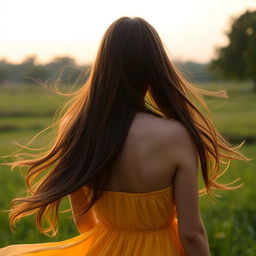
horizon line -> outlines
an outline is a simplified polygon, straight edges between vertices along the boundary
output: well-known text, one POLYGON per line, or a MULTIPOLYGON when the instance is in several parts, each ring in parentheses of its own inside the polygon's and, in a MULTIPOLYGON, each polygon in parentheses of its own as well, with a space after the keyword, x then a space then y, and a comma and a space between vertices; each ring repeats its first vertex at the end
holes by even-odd
MULTIPOLYGON (((18 61, 10 60, 10 58, 6 56, 1 56, 0 58, 0 62, 5 62, 10 64, 19 65, 20 65, 26 61, 24 60, 35 57, 35 64, 38 65, 47 65, 47 64, 52 62, 55 58, 69 58, 74 59, 76 65, 81 66, 86 66, 90 65, 94 63, 94 59, 93 61, 83 62, 79 61, 75 56, 68 54, 58 55, 58 54, 47 60, 46 61, 38 60, 39 55, 35 54, 27 54, 22 60, 18 61)), ((191 62, 199 64, 208 64, 212 61, 211 60, 210 58, 208 61, 197 61, 197 60, 181 58, 177 57, 173 57, 171 61, 174 62, 183 62, 181 63, 191 62)))

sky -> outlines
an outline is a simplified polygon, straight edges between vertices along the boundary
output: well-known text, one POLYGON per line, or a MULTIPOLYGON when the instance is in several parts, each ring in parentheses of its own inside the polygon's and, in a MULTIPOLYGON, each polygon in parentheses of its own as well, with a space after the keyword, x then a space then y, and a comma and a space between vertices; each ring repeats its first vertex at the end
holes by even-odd
POLYGON ((138 16, 144 18, 157 30, 171 57, 184 61, 188 60, 205 63, 215 56, 215 47, 227 45, 228 41, 224 33, 229 29, 232 17, 237 17, 246 10, 256 10, 256 0, 153 0, 131 0, 127 1, 117 0, 71 0, 0 0, 0 59, 5 58, 8 62, 19 63, 29 56, 36 55, 38 63, 46 63, 56 56, 70 56, 76 59, 78 64, 86 64, 92 62, 95 58, 100 41, 106 29, 113 21, 122 16, 138 16))

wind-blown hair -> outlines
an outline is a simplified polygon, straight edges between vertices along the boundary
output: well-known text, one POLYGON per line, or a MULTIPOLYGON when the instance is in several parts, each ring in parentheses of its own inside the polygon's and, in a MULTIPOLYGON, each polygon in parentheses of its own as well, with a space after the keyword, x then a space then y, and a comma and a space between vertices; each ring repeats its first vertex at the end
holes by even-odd
POLYGON ((244 141, 239 146, 233 147, 217 130, 208 116, 201 111, 200 106, 204 108, 210 114, 209 110, 204 100, 203 95, 219 97, 227 97, 224 90, 213 92, 193 86, 171 61, 157 32, 152 25, 140 17, 121 17, 112 23, 106 31, 101 41, 96 58, 91 67, 89 76, 85 83, 74 92, 72 97, 63 108, 63 112, 56 121, 56 137, 49 150, 41 154, 26 154, 32 159, 25 159, 25 154, 15 154, 18 160, 8 163, 12 168, 27 166, 26 180, 28 189, 28 196, 21 198, 16 198, 12 202, 9 216, 11 227, 15 226, 16 221, 27 215, 36 214, 36 223, 39 230, 45 234, 56 234, 58 230, 58 212, 60 203, 63 198, 83 186, 91 188, 93 192, 92 197, 84 212, 88 211, 104 192, 104 189, 110 180, 111 174, 111 168, 122 148, 126 139, 128 131, 136 113, 140 111, 147 112, 166 119, 172 118, 181 122, 186 128, 194 141, 198 154, 200 167, 205 187, 199 191, 215 197, 214 189, 235 189, 242 185, 231 187, 230 184, 219 184, 216 179, 227 170, 231 159, 248 160, 239 150, 244 141), (44 217, 49 224, 45 228, 42 223, 44 217), (223 170, 220 168, 222 164, 227 167, 223 170))

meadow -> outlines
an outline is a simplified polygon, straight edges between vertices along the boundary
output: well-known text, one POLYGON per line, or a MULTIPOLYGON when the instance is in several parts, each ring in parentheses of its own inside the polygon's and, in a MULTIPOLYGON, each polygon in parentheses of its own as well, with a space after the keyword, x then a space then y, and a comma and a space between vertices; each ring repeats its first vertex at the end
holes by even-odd
MULTIPOLYGON (((256 94, 252 90, 252 85, 248 83, 210 83, 197 86, 207 89, 212 90, 226 89, 229 99, 205 97, 212 113, 213 121, 219 131, 236 145, 245 140, 245 144, 242 148, 242 152, 249 158, 253 158, 251 162, 236 161, 232 162, 227 172, 219 181, 225 183, 231 182, 239 176, 244 186, 236 190, 217 192, 222 196, 217 203, 205 196, 200 197, 200 206, 209 241, 212 256, 242 256, 246 255, 251 256, 256 255, 256 191, 255 186, 256 172, 256 94)), ((0 87, 0 156, 9 154, 18 149, 15 142, 25 145, 39 132, 52 123, 54 114, 65 102, 68 98, 56 95, 38 86, 31 86, 23 85, 12 87, 0 87)), ((60 214, 60 231, 56 237, 50 238, 41 234, 35 227, 34 216, 25 218, 18 222, 14 233, 11 232, 8 221, 8 214, 0 211, 0 247, 17 243, 31 243, 51 241, 57 241, 69 238, 79 234, 73 223, 70 212, 60 214)), ((0 165, 0 210, 8 209, 12 198, 18 196, 25 187, 25 181, 18 170, 11 171, 7 166, 0 165)), ((47 130, 31 143, 30 147, 35 148, 47 145, 52 140, 47 130)), ((69 205, 66 197, 62 202, 61 209, 67 209, 69 205)))

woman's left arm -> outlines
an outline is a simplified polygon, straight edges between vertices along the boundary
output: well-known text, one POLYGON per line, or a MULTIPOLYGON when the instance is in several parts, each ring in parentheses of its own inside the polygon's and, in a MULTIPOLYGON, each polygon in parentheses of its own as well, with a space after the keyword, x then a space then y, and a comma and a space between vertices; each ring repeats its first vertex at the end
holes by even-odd
POLYGON ((79 216, 78 213, 82 211, 81 210, 85 208, 88 203, 86 192, 84 187, 82 187, 76 191, 72 192, 74 193, 69 194, 69 201, 71 206, 74 222, 77 228, 80 233, 81 234, 89 230, 90 229, 99 222, 96 216, 96 214, 93 208, 92 207, 84 214, 79 216))

